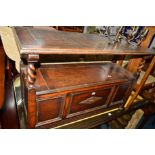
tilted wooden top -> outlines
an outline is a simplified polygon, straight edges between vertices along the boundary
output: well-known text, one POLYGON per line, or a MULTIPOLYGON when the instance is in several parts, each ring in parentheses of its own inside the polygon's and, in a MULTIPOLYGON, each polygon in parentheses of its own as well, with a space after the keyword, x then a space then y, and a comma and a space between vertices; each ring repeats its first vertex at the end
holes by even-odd
POLYGON ((35 84, 36 88, 37 94, 51 93, 62 91, 75 89, 80 88, 106 84, 115 83, 123 81, 127 81, 135 79, 135 77, 129 72, 123 68, 115 64, 109 62, 107 63, 84 63, 78 64, 74 63, 70 64, 59 64, 45 65, 41 67, 37 70, 37 79, 35 84))
POLYGON ((21 55, 24 54, 89 54, 116 55, 155 55, 155 50, 150 49, 146 49, 129 45, 115 45, 109 44, 109 41, 101 36, 94 34, 86 34, 71 32, 62 32, 58 31, 46 30, 36 28, 28 27, 15 27, 15 36, 19 50, 21 55))

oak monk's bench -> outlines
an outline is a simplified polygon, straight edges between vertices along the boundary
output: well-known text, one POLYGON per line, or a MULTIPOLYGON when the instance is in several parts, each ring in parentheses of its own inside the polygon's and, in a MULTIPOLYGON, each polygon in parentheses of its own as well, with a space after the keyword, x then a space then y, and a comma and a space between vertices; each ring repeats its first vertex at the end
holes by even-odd
POLYGON ((29 27, 15 27, 13 31, 15 39, 20 55, 21 60, 20 65, 20 72, 22 99, 26 121, 26 128, 78 128, 82 127, 89 128, 102 122, 100 117, 105 114, 111 115, 112 111, 123 110, 126 106, 126 102, 132 91, 136 83, 137 79, 138 69, 144 56, 151 55, 155 55, 155 50, 140 48, 125 44, 126 45, 118 44, 109 44, 109 40, 100 36, 91 34, 85 34, 69 32, 62 32, 29 27), (85 56, 84 55, 105 56, 109 55, 119 59, 122 56, 130 56, 134 58, 128 65, 127 69, 124 68, 118 65, 114 62, 96 61, 91 61, 61 62, 61 59, 56 62, 52 62, 58 57, 77 56, 85 56), (52 55, 54 58, 50 59, 52 55), (135 61, 136 58, 139 61, 135 61))

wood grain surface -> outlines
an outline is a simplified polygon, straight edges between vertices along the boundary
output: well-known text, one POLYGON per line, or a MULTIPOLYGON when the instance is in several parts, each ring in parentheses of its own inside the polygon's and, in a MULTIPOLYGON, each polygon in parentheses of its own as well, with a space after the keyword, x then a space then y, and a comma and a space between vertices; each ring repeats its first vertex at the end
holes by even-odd
POLYGON ((74 89, 93 86, 98 84, 99 85, 108 84, 118 82, 125 79, 127 81, 133 79, 134 79, 134 77, 131 73, 117 65, 113 63, 107 62, 109 63, 94 63, 74 64, 60 64, 44 65, 42 66, 37 70, 36 87, 37 94, 40 94, 47 90, 51 92, 57 92, 74 89))
POLYGON ((94 34, 86 34, 71 32, 63 32, 48 30, 29 27, 15 27, 14 32, 15 32, 15 36, 20 52, 21 55, 33 53, 34 54, 99 54, 110 55, 108 54, 119 55, 150 55, 155 55, 155 50, 145 48, 135 47, 131 45, 127 44, 124 45, 120 44, 109 44, 109 40, 104 38, 101 36, 94 34))

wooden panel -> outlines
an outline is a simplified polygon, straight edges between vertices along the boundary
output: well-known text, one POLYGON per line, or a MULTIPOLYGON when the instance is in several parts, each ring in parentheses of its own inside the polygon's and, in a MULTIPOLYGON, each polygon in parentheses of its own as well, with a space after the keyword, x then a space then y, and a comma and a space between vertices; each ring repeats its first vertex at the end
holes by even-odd
POLYGON ((40 54, 100 54, 104 54, 123 55, 121 54, 128 55, 142 55, 151 54, 155 55, 155 51, 154 50, 141 48, 128 45, 124 46, 120 44, 115 45, 109 44, 109 40, 105 38, 95 34, 86 34, 70 32, 63 32, 46 30, 33 28, 31 27, 16 27, 15 30, 15 34, 18 46, 19 46, 21 54, 22 57, 24 53, 25 54, 33 54, 31 53, 40 54))
POLYGON ((91 112, 84 113, 80 115, 76 115, 71 117, 68 117, 68 118, 56 121, 54 121, 48 122, 50 121, 38 123, 36 126, 36 128, 51 128, 68 123, 70 124, 71 123, 72 125, 72 122, 76 122, 77 120, 77 122, 82 120, 86 120, 84 119, 95 117, 97 115, 102 115, 103 113, 107 113, 111 111, 114 111, 118 109, 116 105, 114 105, 114 106, 106 108, 107 109, 102 108, 104 109, 100 109, 93 111, 89 111, 91 112))
POLYGON ((110 94, 112 87, 110 88, 105 88, 94 90, 93 90, 86 92, 71 93, 70 109, 69 114, 70 114, 86 110, 101 106, 103 107, 101 108, 106 108, 107 106, 107 100, 110 94))
POLYGON ((38 122, 40 122, 53 119, 56 118, 60 118, 62 113, 62 111, 64 104, 64 95, 63 97, 57 96, 59 97, 51 98, 44 100, 38 101, 38 122))

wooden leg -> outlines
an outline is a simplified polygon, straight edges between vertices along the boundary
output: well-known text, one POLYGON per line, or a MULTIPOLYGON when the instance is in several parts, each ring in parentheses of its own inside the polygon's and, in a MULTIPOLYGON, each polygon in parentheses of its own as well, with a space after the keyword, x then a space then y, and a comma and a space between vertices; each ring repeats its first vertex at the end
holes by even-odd
POLYGON ((142 88, 146 81, 151 72, 155 65, 155 55, 152 59, 152 60, 147 70, 140 83, 140 84, 132 98, 128 103, 128 104, 125 105, 126 110, 127 109, 133 104, 134 100, 135 100, 142 89, 142 88))
POLYGON ((38 62, 39 56, 37 55, 29 55, 28 57, 28 61, 27 76, 27 80, 26 78, 27 82, 27 102, 26 100, 27 108, 27 127, 30 128, 35 128, 37 115, 37 112, 36 107, 37 109, 36 100, 36 92, 34 84, 35 84, 36 78, 36 72, 35 63, 38 62))
POLYGON ((27 127, 30 128, 35 128, 37 115, 36 106, 37 108, 36 103, 36 93, 35 89, 31 88, 28 88, 28 98, 27 103, 28 101, 27 105, 28 103, 27 112, 27 127))

